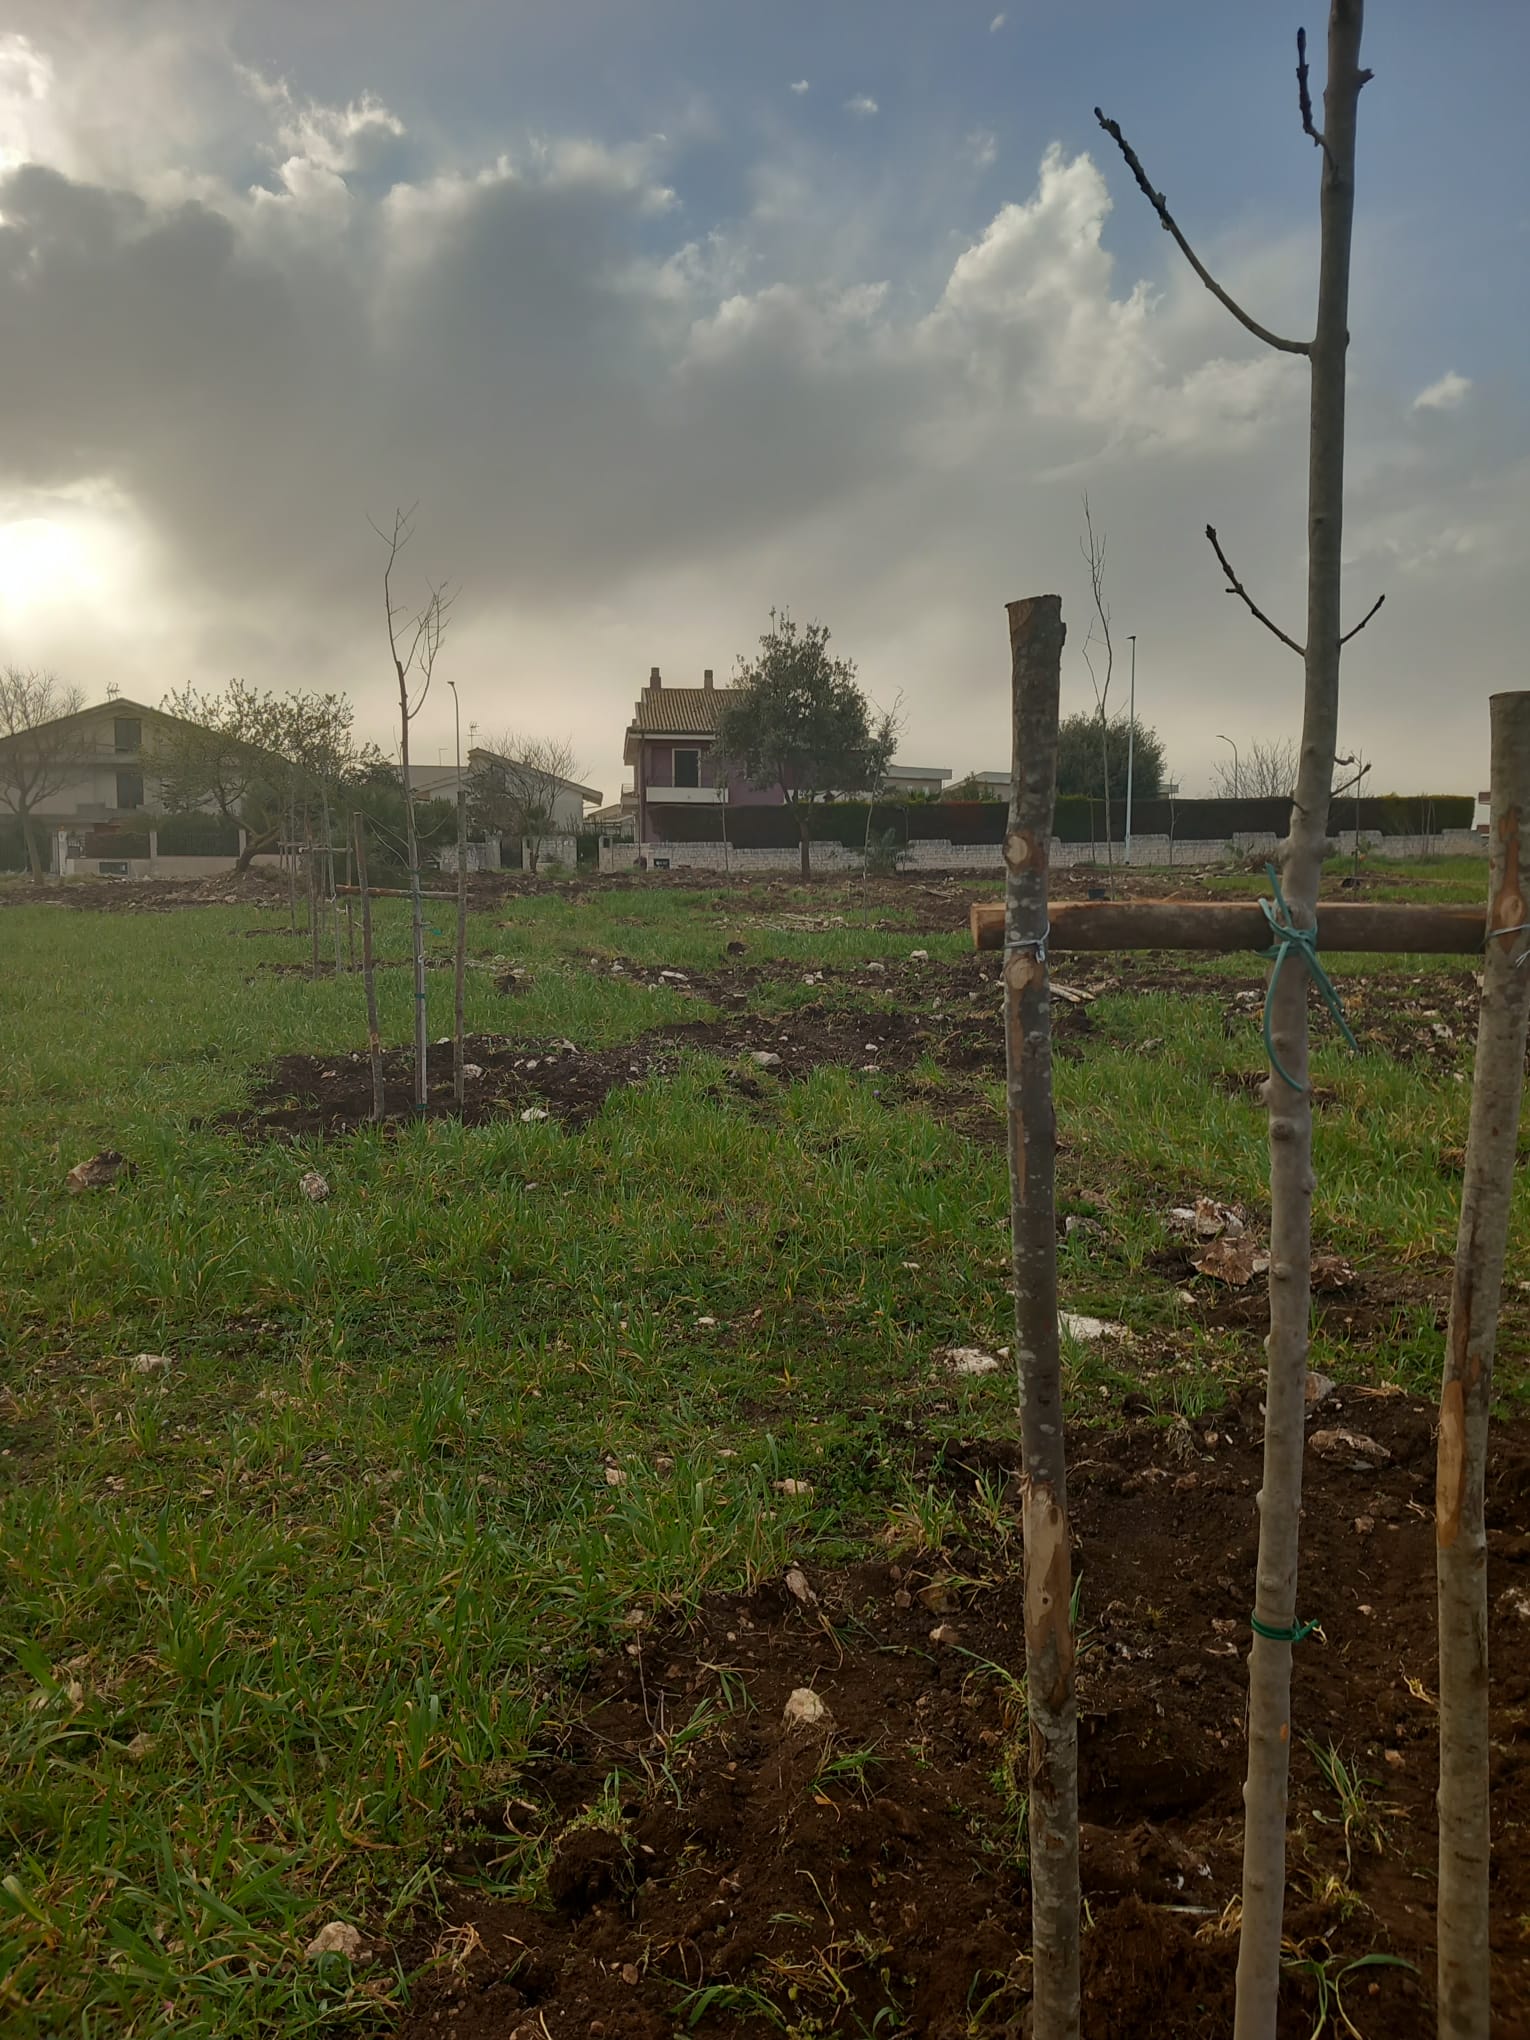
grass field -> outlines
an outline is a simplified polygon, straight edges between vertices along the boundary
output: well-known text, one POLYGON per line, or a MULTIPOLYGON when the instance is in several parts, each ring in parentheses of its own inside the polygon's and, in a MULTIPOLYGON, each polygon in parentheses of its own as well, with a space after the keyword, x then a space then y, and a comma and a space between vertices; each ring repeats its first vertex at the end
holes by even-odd
MULTIPOLYGON (((516 1770, 591 1654, 608 1648, 632 1607, 680 1606, 781 1568, 791 1550, 850 1555, 919 1495, 913 1440, 1009 1434, 1014 1394, 1004 1375, 954 1381, 935 1349, 1007 1342, 1007 1194, 997 1078, 926 1058, 894 1082, 850 1066, 738 1090, 717 1058, 692 1054, 665 1080, 614 1090, 593 1123, 422 1124, 325 1144, 252 1143, 205 1121, 245 1101, 252 1069, 287 1051, 347 1052, 363 1042, 359 983, 261 969, 304 956, 280 914, 247 906, 115 915, 24 905, 0 913, 0 1542, 5 1566, 0 1632, 0 2017, 13 2034, 245 2036, 384 2026, 409 1995, 402 1967, 302 1959, 325 1920, 357 1920, 384 1940, 436 1901, 447 1847, 516 1770), (138 1172, 108 1191, 66 1196, 66 1170, 99 1148, 120 1149, 138 1172), (333 1194, 315 1205, 298 1183, 315 1166, 333 1194)), ((1061 1248, 1066 1304, 1129 1325, 1133 1348, 1069 1350, 1075 1415, 1108 1415, 1128 1387, 1166 1413, 1210 1407, 1258 1364, 1259 1336, 1156 1272, 1170 1206, 1202 1193, 1259 1212, 1265 1168, 1262 1119, 1241 1080, 1260 1066, 1256 1015, 1229 1016, 1228 982, 1258 965, 1206 962, 1173 986, 1134 992, 1129 963, 1096 999, 1083 1052, 1056 1065, 1064 1210, 1090 1219, 1061 1248)), ((998 1012, 959 929, 967 893, 917 890, 923 928, 882 889, 864 926, 856 891, 553 888, 473 916, 474 960, 530 973, 512 998, 485 967, 469 975, 469 1028, 606 1049, 711 1008, 608 963, 718 970, 742 941, 762 1040, 811 1007, 896 1005, 861 969, 923 950, 951 976, 921 1007, 998 1012)), ((1321 1035, 1317 1239, 1377 1285, 1363 1340, 1324 1319, 1314 1365, 1432 1393, 1459 1181, 1439 1160, 1466 1139, 1471 1036, 1446 1020, 1452 1041, 1426 1057, 1369 1041, 1355 1058, 1321 1035)), ((1365 1008, 1414 1019, 1431 982, 1460 990, 1460 964, 1369 960, 1365 1008)), ((1373 891, 1478 900, 1484 872, 1472 864, 1372 874, 1373 891)), ((381 973, 385 1036, 407 1038, 408 973, 381 973)), ((430 974, 430 1034, 450 1027, 451 975, 430 974)), ((1522 1342, 1522 1303, 1506 1323, 1506 1394, 1522 1342)), ((383 951, 402 955, 403 910, 387 903, 383 951)), ((508 1883, 534 1891, 540 1863, 530 1847, 508 1883)), ((1520 1196, 1510 1261, 1527 1240, 1520 1196)))

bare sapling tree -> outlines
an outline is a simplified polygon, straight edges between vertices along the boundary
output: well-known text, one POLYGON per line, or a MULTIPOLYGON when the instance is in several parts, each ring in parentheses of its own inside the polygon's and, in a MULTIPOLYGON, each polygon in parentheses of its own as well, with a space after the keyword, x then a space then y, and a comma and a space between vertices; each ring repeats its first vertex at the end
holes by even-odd
POLYGON ((372 1084, 372 1119, 380 1123, 385 1115, 385 1088, 376 982, 371 899, 367 866, 365 817, 358 809, 352 816, 358 890, 361 902, 362 928, 362 965, 368 1034, 368 1050, 372 1084))
POLYGON ((1093 617, 1082 651, 1095 697, 1098 720, 1104 829, 1107 866, 1113 863, 1110 804, 1111 798, 1108 699, 1113 676, 1113 644, 1110 608, 1106 597, 1105 570, 1107 539, 1103 528, 1096 533, 1087 492, 1082 503, 1086 534, 1078 541, 1088 569, 1093 617), (1103 677, 1097 667, 1091 647, 1102 661, 1103 677))
POLYGON ((1004 1000, 1015 1332, 1023 1454, 1024 1615, 1029 1726, 1029 1825, 1032 1898, 1034 2040, 1076 2040, 1080 2030, 1078 1777, 1070 1548, 1058 1317, 1050 996, 1046 952, 1049 857, 1054 818, 1061 655, 1065 636, 1059 596, 1045 595, 1008 604, 1012 665, 1012 788, 1004 855, 1006 870, 1004 1000))
POLYGON ((1330 0, 1323 126, 1317 127, 1309 89, 1305 31, 1298 31, 1298 99, 1302 127, 1320 154, 1320 254, 1315 331, 1309 340, 1273 333, 1235 302, 1200 262, 1118 125, 1095 110, 1145 196, 1203 284, 1248 331, 1278 351, 1306 357, 1310 368, 1307 628, 1301 644, 1258 609, 1229 564, 1212 527, 1206 529, 1232 592, 1303 662, 1305 677, 1301 751, 1288 835, 1277 851, 1283 888, 1268 910, 1276 939, 1267 1013, 1275 1064, 1267 1085, 1272 1219, 1265 1442, 1250 1677, 1243 1881, 1234 2040, 1275 2040, 1285 1884, 1285 1837, 1291 1731, 1291 1648, 1305 1635, 1296 1608, 1311 1267, 1312 1115, 1308 1073, 1308 972, 1316 970, 1316 911, 1335 761, 1341 646, 1375 611, 1346 633, 1341 620, 1346 368, 1357 110, 1360 91, 1371 74, 1359 66, 1364 0, 1330 0))
POLYGON ((1238 747, 1237 760, 1217 760, 1212 769, 1212 795, 1221 798, 1290 799, 1295 791, 1300 760, 1300 746, 1292 739, 1254 740, 1238 747))
POLYGON ((40 886, 44 878, 38 811, 75 778, 92 753, 90 733, 76 720, 85 702, 80 689, 62 684, 52 673, 7 666, 0 669, 0 804, 19 821, 31 882, 40 886))
POLYGON ((393 581, 400 554, 413 537, 412 512, 395 511, 391 529, 374 525, 388 550, 383 579, 387 636, 399 696, 400 750, 410 899, 415 1018, 414 1106, 423 1115, 428 1099, 428 1047, 423 910, 414 793, 410 765, 410 727, 425 705, 447 628, 450 603, 445 584, 430 586, 424 605, 413 611, 395 601, 393 581))
POLYGON ((467 908, 467 790, 459 784, 456 801, 457 819, 457 873, 454 981, 453 1086, 455 1102, 460 1112, 465 1102, 465 999, 467 908))
POLYGON ((1493 1365, 1519 1130, 1530 994, 1530 868, 1530 693, 1516 692, 1491 699, 1491 804, 1488 933, 1458 1238, 1444 1362, 1437 1452, 1436 1525, 1439 1644, 1438 2031, 1444 2040, 1488 2040, 1490 2024, 1488 1605, 1484 1497, 1493 1365))

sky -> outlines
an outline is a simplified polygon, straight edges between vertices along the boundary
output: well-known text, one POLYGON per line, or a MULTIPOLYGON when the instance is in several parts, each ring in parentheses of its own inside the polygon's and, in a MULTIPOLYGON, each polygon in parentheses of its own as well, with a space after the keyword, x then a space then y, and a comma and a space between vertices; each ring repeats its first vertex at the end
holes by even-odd
MULTIPOLYGON (((1007 599, 1056 590, 1065 614, 1064 710, 1092 707, 1083 497, 1106 540, 1105 585, 1117 655, 1109 707, 1124 709, 1135 634, 1138 714, 1164 737, 1174 779, 1199 794, 1228 747, 1296 735, 1301 667, 1229 597, 1203 533, 1209 521, 1259 604, 1301 636, 1305 570, 1306 364, 1260 348, 1192 278, 1093 119, 1095 104, 1120 121, 1201 257, 1264 324, 1307 333, 1315 289, 1318 159, 1296 116, 1294 10, 1187 0, 433 0, 9 0, 0 41, 0 662, 50 668, 92 699, 224 684, 349 691, 361 736, 397 746, 376 525, 413 509, 400 589, 413 602, 444 579, 456 590, 452 628, 412 744, 421 763, 452 756, 454 679, 464 738, 570 737, 584 779, 616 797, 624 726, 652 665, 676 685, 731 673, 779 608, 826 623, 877 705, 899 709, 903 760, 964 771, 1008 766, 1007 599)), ((1369 10, 1359 133, 1345 557, 1347 616, 1387 603, 1344 655, 1340 745, 1371 761, 1375 789, 1475 792, 1486 776, 1488 695, 1521 684, 1530 518, 1530 177, 1520 139, 1530 11, 1516 0, 1396 0, 1369 10)), ((1313 14, 1314 86, 1322 87, 1322 18, 1313 14)))

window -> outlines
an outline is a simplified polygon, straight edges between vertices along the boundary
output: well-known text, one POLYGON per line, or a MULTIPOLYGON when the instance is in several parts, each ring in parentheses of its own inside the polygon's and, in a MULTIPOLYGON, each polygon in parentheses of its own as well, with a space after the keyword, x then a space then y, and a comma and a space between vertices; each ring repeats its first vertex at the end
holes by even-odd
POLYGON ((673 786, 678 787, 700 787, 700 749, 677 749, 673 752, 673 786))
POLYGON ((117 753, 137 754, 141 747, 141 722, 139 718, 118 717, 114 722, 114 748, 117 753))
POLYGON ((141 770, 119 769, 116 773, 116 805, 118 809, 141 809, 144 805, 144 778, 141 770))

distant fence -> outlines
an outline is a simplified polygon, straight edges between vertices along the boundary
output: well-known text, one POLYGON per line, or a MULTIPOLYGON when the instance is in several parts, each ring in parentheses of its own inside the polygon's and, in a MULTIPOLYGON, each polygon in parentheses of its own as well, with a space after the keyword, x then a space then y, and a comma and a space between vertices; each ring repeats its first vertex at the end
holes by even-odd
MULTIPOLYGON (((1133 836, 1183 843, 1226 843, 1241 836, 1285 835, 1291 803, 1286 799, 1159 799, 1133 802, 1133 836)), ((1007 803, 998 801, 878 803, 870 810, 871 833, 910 847, 926 841, 962 846, 1001 845, 1007 824, 1007 803)), ((1356 801, 1341 796, 1330 805, 1330 832, 1428 837, 1472 827, 1475 806, 1471 796, 1389 795, 1356 801)), ((704 806, 665 810, 665 826, 671 843, 726 843, 739 850, 796 848, 799 840, 794 812, 783 806, 704 806)), ((867 837, 868 803, 847 801, 811 805, 807 810, 813 843, 860 851, 867 837)), ((1057 800, 1054 833, 1060 843, 1104 845, 1107 835, 1105 803, 1065 795, 1057 800)), ((1109 814, 1109 840, 1119 845, 1125 837, 1125 803, 1112 802, 1109 814)))

